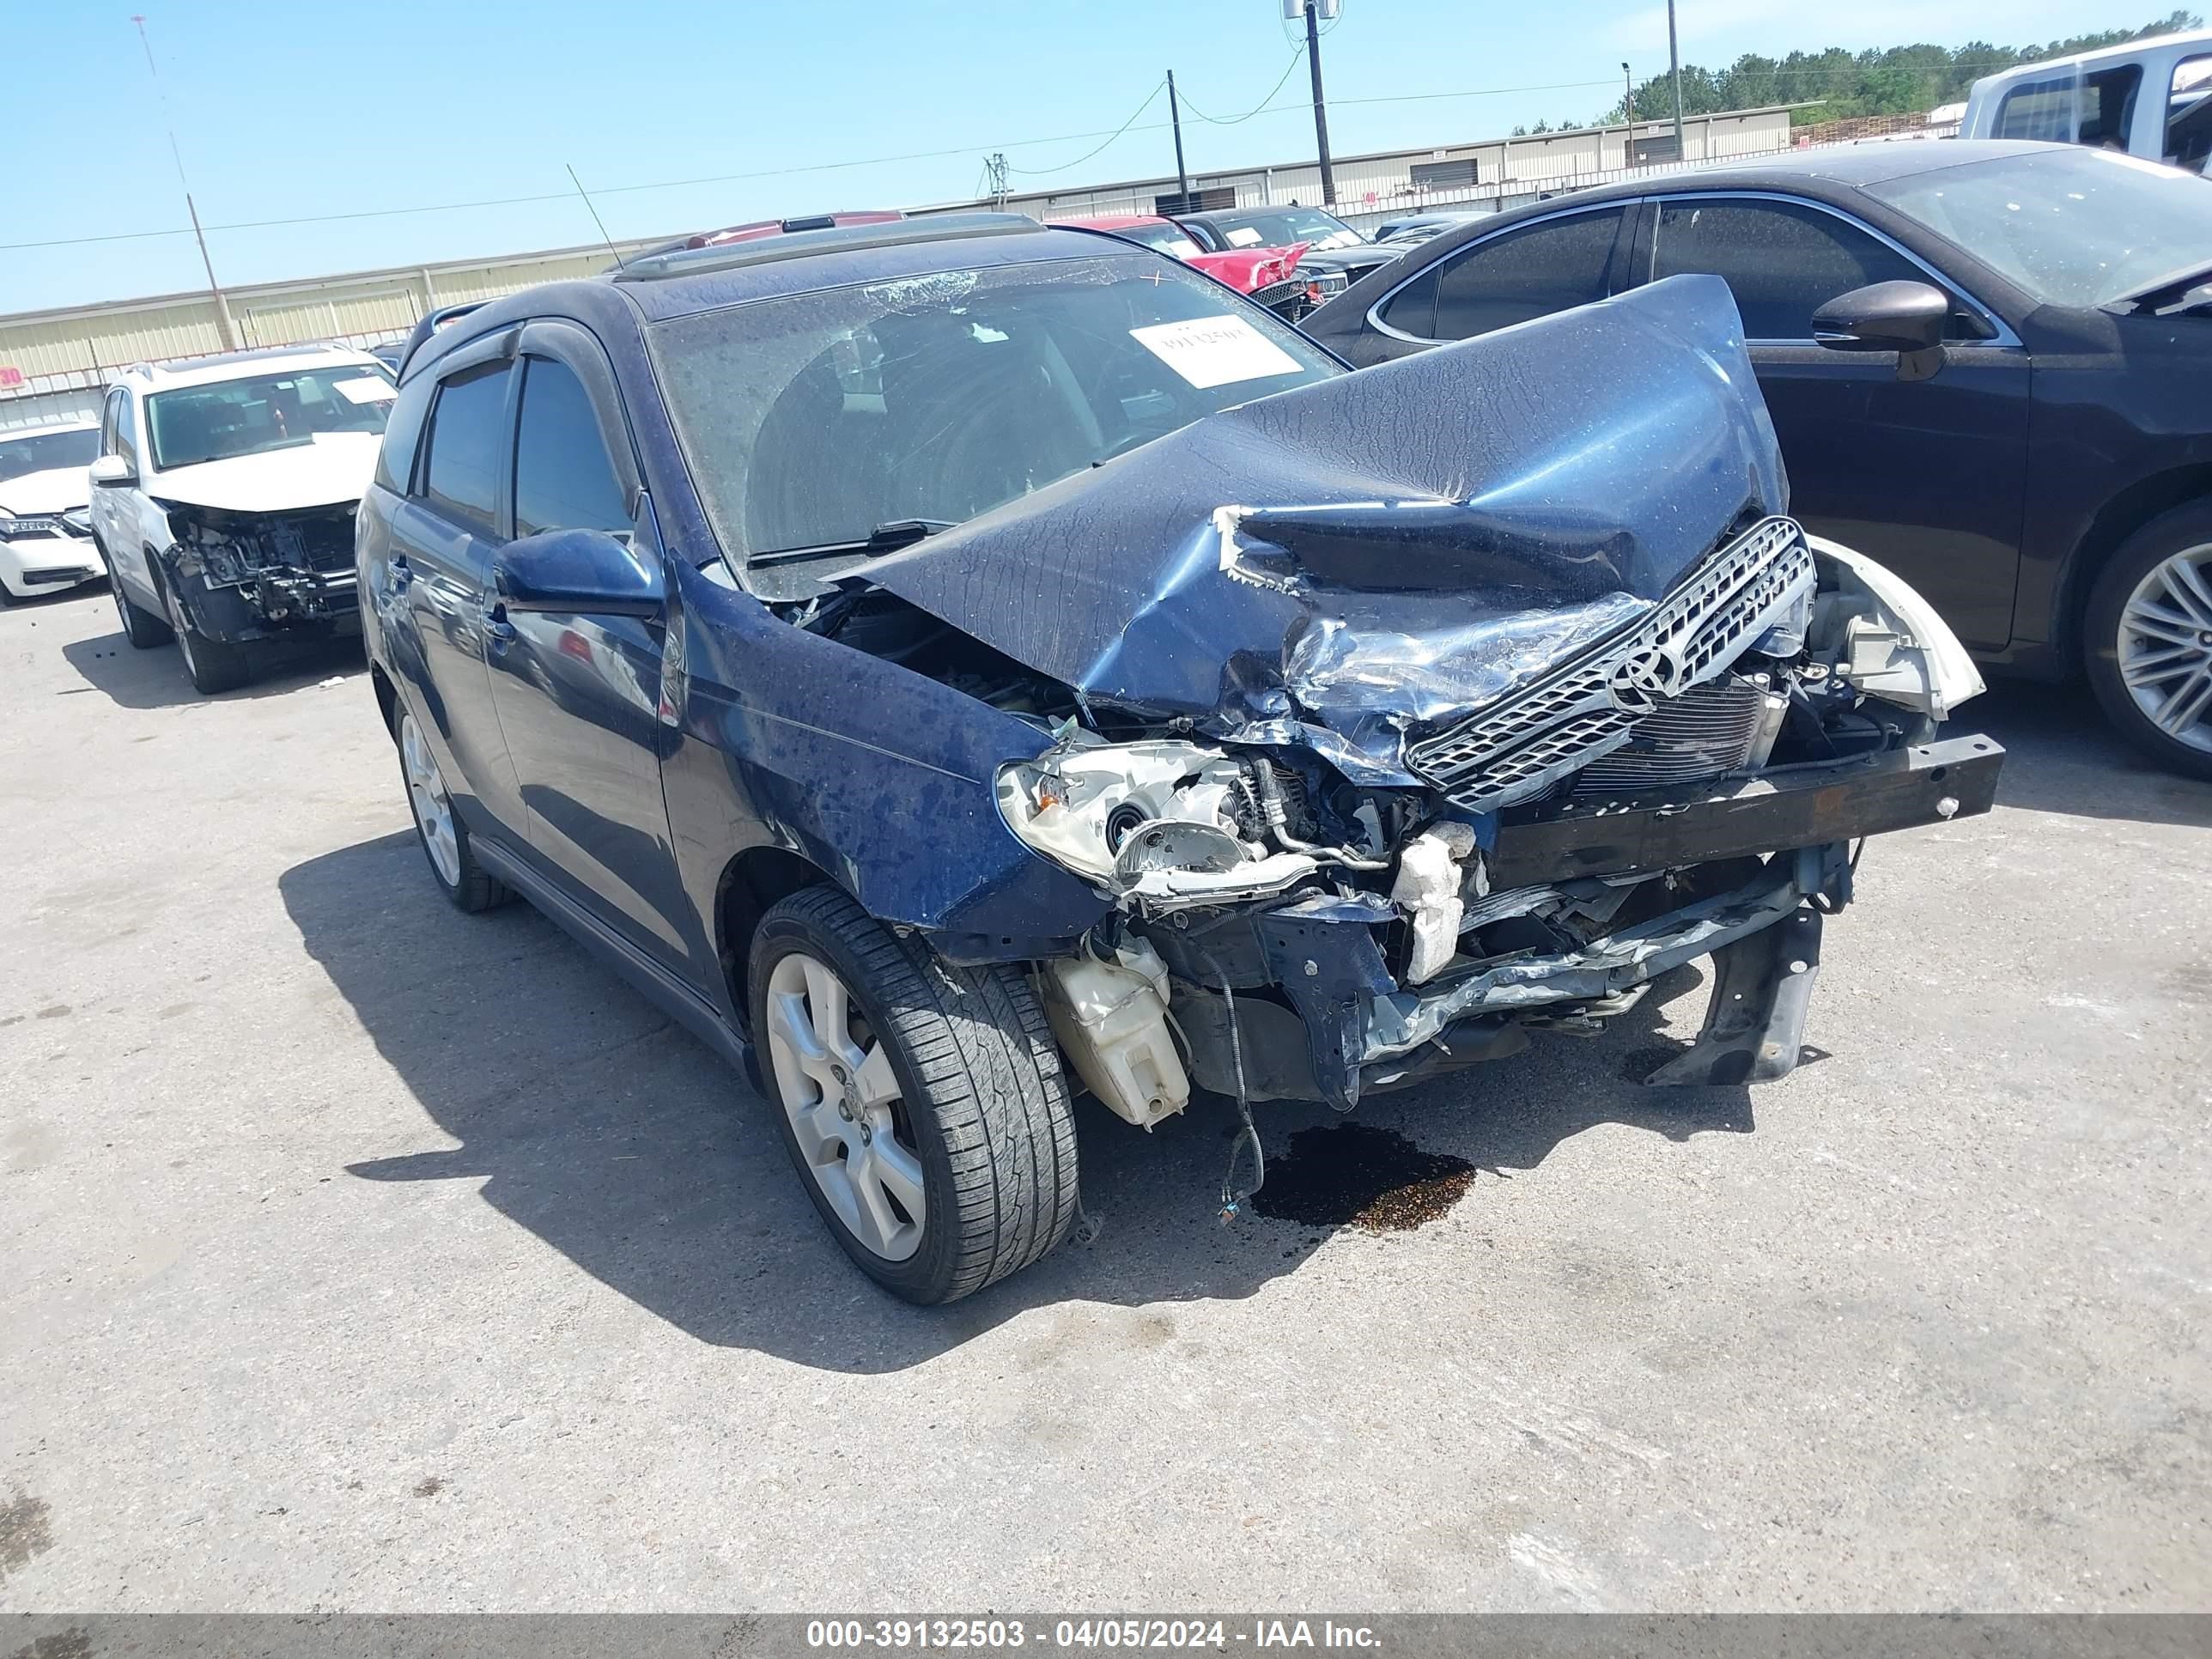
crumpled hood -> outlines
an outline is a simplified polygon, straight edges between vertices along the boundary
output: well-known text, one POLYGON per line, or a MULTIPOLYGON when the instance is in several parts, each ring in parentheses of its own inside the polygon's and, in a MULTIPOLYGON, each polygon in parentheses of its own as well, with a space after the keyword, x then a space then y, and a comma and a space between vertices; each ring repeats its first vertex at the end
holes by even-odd
POLYGON ((24 474, 0 483, 0 513, 21 516, 45 515, 81 508, 88 505, 90 489, 87 468, 80 466, 52 469, 24 474))
POLYGON ((1224 739, 1307 743, 1359 782, 1411 784, 1401 756, 1407 732, 1477 708, 1642 613, 1739 523, 1786 510, 1785 476, 1728 289, 1719 278, 1696 275, 1229 410, 846 574, 894 593, 1094 702, 1188 720, 1224 739))
POLYGON ((157 473, 145 485, 148 494, 157 500, 241 512, 283 512, 357 501, 367 491, 382 437, 374 432, 318 433, 305 445, 208 461, 157 473))

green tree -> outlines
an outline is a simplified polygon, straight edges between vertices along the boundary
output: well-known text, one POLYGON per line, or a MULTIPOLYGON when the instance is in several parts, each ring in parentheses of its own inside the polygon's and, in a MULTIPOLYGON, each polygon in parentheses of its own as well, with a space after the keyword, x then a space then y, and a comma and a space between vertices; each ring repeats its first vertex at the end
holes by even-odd
MULTIPOLYGON (((1977 40, 1955 49, 1924 43, 1854 52, 1840 47, 1792 52, 1780 59, 1747 53, 1717 72, 1692 64, 1681 66, 1681 108, 1686 116, 1791 104, 1795 125, 1854 116, 1908 113, 1962 100, 1974 80, 2004 69, 2153 36, 2203 27, 2203 16, 2182 9, 2138 28, 2110 30, 2042 44, 2009 47, 1977 40)), ((1672 79, 1662 72, 1634 88, 1633 101, 1639 120, 1670 118, 1674 108, 1672 79)), ((1625 118, 1624 105, 1617 101, 1597 121, 1614 124, 1625 118)))

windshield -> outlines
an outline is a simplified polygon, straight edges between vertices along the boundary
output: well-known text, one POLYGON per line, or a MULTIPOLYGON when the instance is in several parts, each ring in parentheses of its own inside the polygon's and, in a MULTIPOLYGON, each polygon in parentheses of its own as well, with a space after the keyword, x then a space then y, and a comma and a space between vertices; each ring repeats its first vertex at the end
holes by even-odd
POLYGON ((2212 181, 2112 152, 2071 149, 2047 150, 1924 172, 1866 187, 1870 193, 1977 256, 2044 302, 2074 307, 2098 306, 2139 293, 2162 280, 2212 268, 2212 181))
POLYGON ((1179 227, 1169 222, 1156 223, 1140 223, 1122 228, 1116 233, 1174 258, 1187 259, 1202 251, 1179 227))
POLYGON ((1326 212, 1311 209, 1291 208, 1240 214, 1234 219, 1214 222, 1217 231, 1231 247, 1284 246, 1302 241, 1322 250, 1356 245, 1366 240, 1361 234, 1326 212))
POLYGON ((1343 372, 1303 336, 1183 266, 1135 252, 937 274, 757 301, 668 320, 647 330, 672 417, 706 510, 731 557, 863 542, 879 526, 915 520, 954 525, 1222 410, 1343 372))
POLYGON ((396 393, 387 373, 374 364, 341 363, 154 393, 146 402, 155 466, 167 469, 308 444, 319 434, 381 433, 396 393))
POLYGON ((99 434, 94 428, 79 430, 34 434, 0 440, 0 483, 47 471, 88 468, 99 453, 99 434))

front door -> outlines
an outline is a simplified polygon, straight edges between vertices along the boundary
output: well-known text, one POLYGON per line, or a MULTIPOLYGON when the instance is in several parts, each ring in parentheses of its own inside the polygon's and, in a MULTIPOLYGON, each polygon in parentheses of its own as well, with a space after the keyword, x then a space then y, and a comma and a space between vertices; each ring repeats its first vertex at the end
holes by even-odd
POLYGON ((1857 287, 1888 280, 1933 281, 1933 273, 1862 227, 1815 204, 1767 196, 1659 197, 1651 276, 1699 272, 1722 275, 1733 290, 1790 482, 1792 513, 1812 531, 1855 548, 1893 568, 1929 599, 1970 647, 1996 650, 2009 641, 2023 523, 2030 389, 2030 359, 1970 302, 1958 295, 1958 337, 1938 374, 1923 380, 1899 380, 1896 353, 1840 353, 1814 343, 1810 317, 1826 301, 1857 287))
MULTIPOLYGON (((500 720, 516 768, 534 850, 552 875, 662 965, 696 978, 681 920, 690 908, 678 880, 659 770, 664 625, 657 620, 500 610, 494 612, 487 659, 500 720)), ((603 421, 574 367, 532 346, 526 336, 512 473, 514 532, 518 538, 556 529, 597 529, 629 539, 634 531, 629 494, 611 457, 613 421, 603 421)))

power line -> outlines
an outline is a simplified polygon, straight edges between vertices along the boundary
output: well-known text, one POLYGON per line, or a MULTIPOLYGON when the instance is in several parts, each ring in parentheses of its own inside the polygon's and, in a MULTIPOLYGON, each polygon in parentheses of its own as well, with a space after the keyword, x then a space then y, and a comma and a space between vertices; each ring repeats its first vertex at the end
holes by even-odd
POLYGON ((1133 127, 1136 121, 1158 98, 1166 84, 1164 79, 1153 88, 1146 99, 1117 130, 1096 148, 1074 160, 1052 167, 1036 169, 1010 167, 1010 172, 1030 176, 1042 176, 1066 171, 1086 162, 1109 147, 1133 127))
MULTIPOLYGON (((551 191, 499 198, 205 225, 207 232, 231 232, 569 201, 574 191, 551 191)), ((946 149, 786 167, 601 187, 603 196, 750 181, 975 154, 978 145, 968 144, 946 149)), ((1611 87, 1607 77, 1596 80, 1467 89, 1459 91, 1331 100, 1333 105, 1346 106, 1408 103, 1611 87)), ((0 243, 1 252, 193 235, 192 228, 187 227, 0 243)), ((1159 86, 1121 128, 1000 143, 994 149, 1012 149, 1105 136, 1109 143, 1128 132, 1166 131, 1168 122, 1137 126, 1136 118, 1159 94, 1159 86)), ((1796 76, 1858 75, 1863 70, 1854 67, 1754 72, 1796 76)), ((1265 103, 1245 115, 1212 123, 1231 125, 1257 115, 1300 112, 1300 104, 1269 107, 1265 103)), ((1009 169, 1037 176, 1080 165, 1089 155, 1048 170, 1009 169)), ((1996 69, 2010 65, 1954 65, 1958 70, 1996 69)))
POLYGON ((1304 58, 1305 48, 1302 40, 1289 60, 1282 75, 1275 85, 1254 108, 1239 116, 1231 118, 1216 118, 1206 115, 1190 100, 1186 91, 1182 94, 1182 103, 1199 120, 1212 125, 1226 126, 1241 124, 1264 112, 1288 80, 1304 58))

